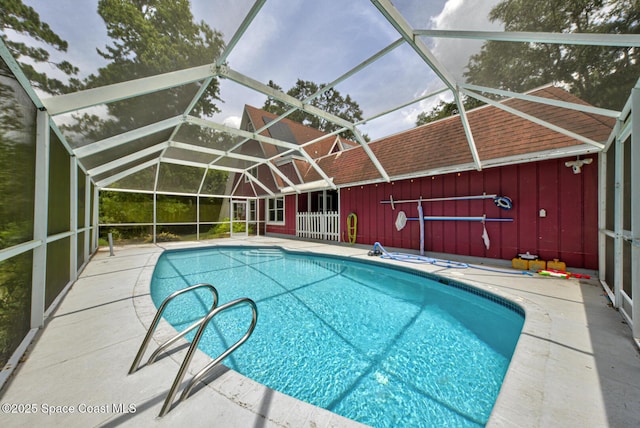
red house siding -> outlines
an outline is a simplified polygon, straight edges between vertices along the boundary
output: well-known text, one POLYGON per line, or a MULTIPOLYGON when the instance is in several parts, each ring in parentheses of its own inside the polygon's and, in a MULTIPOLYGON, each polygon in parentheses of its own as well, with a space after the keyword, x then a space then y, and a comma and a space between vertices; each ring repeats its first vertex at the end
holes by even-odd
MULTIPOLYGON (((269 233, 281 234, 294 235, 296 234, 296 195, 286 195, 285 198, 285 225, 280 225, 266 224, 266 232, 269 233)), ((265 211, 265 217, 266 219, 268 214, 265 211)), ((266 203, 265 206, 266 209, 266 203)))
MULTIPOLYGON (((582 168, 581 174, 575 174, 563 163, 576 158, 569 158, 493 168, 479 172, 473 171, 363 186, 345 187, 340 192, 341 230, 346 230, 346 216, 353 211, 358 217, 357 243, 373 245, 378 240, 383 246, 418 250, 419 246, 419 222, 410 220, 402 231, 396 231, 394 222, 399 211, 405 211, 408 217, 417 217, 417 203, 400 204, 393 211, 390 205, 379 203, 393 195, 394 200, 478 195, 483 193, 509 196, 513 201, 513 210, 504 210, 496 207, 491 199, 435 202, 423 202, 424 215, 441 216, 479 216, 513 218, 514 222, 487 222, 486 226, 491 244, 487 250, 481 237, 483 231, 481 223, 462 221, 425 221, 425 251, 511 260, 516 254, 528 251, 545 260, 559 259, 572 267, 594 269, 598 268, 597 215, 597 160, 582 168), (539 217, 540 209, 546 210, 546 217, 539 217)), ((295 234, 295 216, 289 217, 295 207, 295 201, 287 203, 287 229, 295 234)))

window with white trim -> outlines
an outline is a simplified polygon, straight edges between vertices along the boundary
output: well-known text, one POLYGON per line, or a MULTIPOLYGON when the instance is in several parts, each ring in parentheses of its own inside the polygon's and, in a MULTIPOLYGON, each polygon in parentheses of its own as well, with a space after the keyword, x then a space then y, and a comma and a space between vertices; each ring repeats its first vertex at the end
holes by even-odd
POLYGON ((267 224, 284 224, 284 197, 277 197, 273 198, 267 198, 267 224))
POLYGON ((256 200, 251 199, 253 200, 248 200, 248 214, 247 212, 248 218, 247 216, 248 221, 255 221, 257 218, 256 213, 257 205, 256 200))
MULTIPOLYGON (((247 172, 253 176, 254 178, 258 179, 258 167, 256 166, 251 168, 247 171, 247 172)), ((251 181, 249 177, 245 174, 244 175, 244 182, 247 183, 251 181)))

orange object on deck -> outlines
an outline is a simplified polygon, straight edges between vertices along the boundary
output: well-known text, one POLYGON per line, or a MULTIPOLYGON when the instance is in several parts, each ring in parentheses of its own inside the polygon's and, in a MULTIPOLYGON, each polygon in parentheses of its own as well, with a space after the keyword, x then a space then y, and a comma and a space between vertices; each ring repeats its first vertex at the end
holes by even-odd
POLYGON ((566 264, 563 262, 559 261, 559 259, 553 259, 553 261, 549 261, 547 264, 547 269, 551 269, 561 271, 566 271, 566 264))
POLYGON ((520 258, 513 258, 512 261, 512 266, 514 269, 523 270, 529 270, 529 260, 527 260, 520 258))
POLYGON ((530 260, 529 263, 529 270, 535 271, 544 270, 548 267, 546 261, 542 260, 534 259, 536 260, 530 260))

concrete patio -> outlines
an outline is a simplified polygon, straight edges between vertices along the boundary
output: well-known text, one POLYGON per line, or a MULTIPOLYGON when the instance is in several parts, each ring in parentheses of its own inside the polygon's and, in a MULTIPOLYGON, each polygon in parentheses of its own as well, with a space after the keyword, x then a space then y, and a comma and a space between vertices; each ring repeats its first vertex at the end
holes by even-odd
MULTIPOLYGON (((1 395, 0 427, 39 426, 85 427, 97 426, 334 427, 362 426, 357 423, 269 389, 223 366, 186 401, 176 406, 162 419, 157 416, 184 354, 185 347, 128 376, 128 370, 155 312, 149 293, 150 280, 156 262, 164 248, 199 247, 210 245, 274 245, 296 250, 343 255, 348 257, 374 259, 367 256, 369 248, 266 237, 255 238, 117 247, 113 257, 104 249, 96 253, 37 337, 1 395)), ((418 269, 449 276, 510 299, 523 306, 526 312, 524 329, 488 425, 492 427, 630 427, 640 425, 640 355, 622 318, 612 307, 596 279, 567 280, 538 276, 516 276, 472 269, 458 270, 440 268, 432 265, 414 265, 418 269)), ((155 337, 159 341, 171 335, 171 327, 162 322, 155 337)), ((198 352, 192 365, 193 374, 210 359, 198 352)), ((382 263, 405 264, 377 258, 382 263)))

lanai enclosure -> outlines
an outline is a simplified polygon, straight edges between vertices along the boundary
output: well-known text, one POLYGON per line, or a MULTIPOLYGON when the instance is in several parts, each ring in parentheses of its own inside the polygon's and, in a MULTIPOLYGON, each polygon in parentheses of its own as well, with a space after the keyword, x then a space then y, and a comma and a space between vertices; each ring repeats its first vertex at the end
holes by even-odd
POLYGON ((2 59, 2 155, 5 159, 0 197, 19 214, 5 220, 0 243, 0 329, 4 330, 2 383, 66 291, 108 232, 123 235, 133 227, 145 231, 151 243, 177 236, 186 239, 269 234, 368 245, 378 241, 386 247, 412 251, 421 249, 417 200, 422 199, 423 216, 500 218, 500 222, 425 220, 423 242, 425 252, 508 260, 527 251, 548 260, 558 257, 570 267, 597 270, 603 286, 632 329, 634 337, 640 338, 640 304, 634 304, 640 285, 640 86, 628 87, 629 99, 618 111, 588 104, 565 91, 558 82, 524 93, 467 83, 444 52, 487 41, 560 45, 640 47, 640 35, 532 33, 424 29, 424 23, 414 23, 409 1, 397 6, 386 0, 357 3, 361 13, 351 15, 352 35, 377 36, 358 52, 341 52, 337 29, 324 28, 319 35, 310 30, 308 38, 326 37, 327 51, 296 50, 286 44, 266 55, 290 55, 273 63, 273 68, 299 68, 301 79, 330 82, 303 102, 269 86, 269 69, 247 74, 246 41, 256 42, 252 30, 271 18, 273 1, 234 2, 235 9, 216 12, 226 18, 225 49, 219 58, 202 58, 202 65, 58 96, 44 95, 35 90, 4 43, 0 43, 2 59), (157 103, 165 97, 175 102, 179 88, 182 115, 157 118, 141 126, 92 139, 64 128, 77 113, 106 111, 104 106, 152 95, 157 103), (309 103, 333 87, 358 100, 366 118, 354 124, 309 103), (137 207, 122 207, 122 213, 137 212, 137 218, 99 225, 99 201, 106 191, 138 193, 137 207), (208 86, 218 82, 221 96, 240 120, 240 126, 229 126, 221 114, 208 117, 194 115, 194 108, 208 86), (418 128, 405 115, 445 96, 458 102, 459 114, 418 128), (285 118, 298 109, 340 126, 337 132, 323 133, 285 118), (333 61, 343 65, 341 74, 305 76, 307 63, 333 61), (403 79, 403 101, 392 105, 379 100, 390 100, 388 79, 403 79), (485 194, 510 197, 513 207, 509 211, 496 206, 491 198, 471 200, 452 198, 485 194), (259 110, 268 98, 290 105, 289 113, 278 116, 259 110), (464 95, 487 104, 467 112, 460 102, 464 95), (189 208, 178 213, 167 210, 167 199, 182 201, 189 208), (410 219, 400 231, 395 224, 401 210, 410 219), (382 203, 392 199, 414 202, 382 203))

